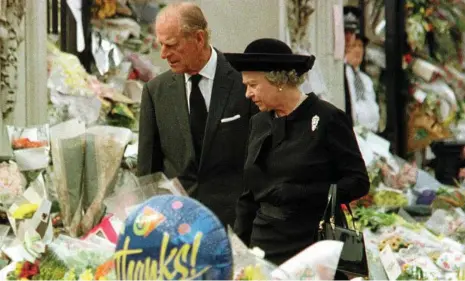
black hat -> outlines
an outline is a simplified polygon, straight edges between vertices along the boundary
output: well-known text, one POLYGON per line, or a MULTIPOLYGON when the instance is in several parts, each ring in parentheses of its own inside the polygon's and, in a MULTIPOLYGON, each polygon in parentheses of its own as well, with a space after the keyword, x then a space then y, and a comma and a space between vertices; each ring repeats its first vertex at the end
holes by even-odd
POLYGON ((315 56, 311 55, 312 56, 297 55, 292 53, 292 49, 285 43, 276 39, 264 38, 253 41, 248 45, 243 53, 226 53, 224 54, 226 58, 237 71, 288 71, 295 70, 298 75, 302 75, 311 69, 315 60, 315 56))
POLYGON ((359 21, 361 13, 360 9, 354 6, 344 6, 343 10, 344 16, 344 29, 350 31, 355 31, 359 30, 359 21))

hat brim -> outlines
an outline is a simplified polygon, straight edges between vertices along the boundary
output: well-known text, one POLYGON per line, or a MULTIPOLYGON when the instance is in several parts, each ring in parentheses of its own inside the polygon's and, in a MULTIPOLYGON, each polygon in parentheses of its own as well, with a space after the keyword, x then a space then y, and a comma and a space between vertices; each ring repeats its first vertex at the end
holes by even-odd
POLYGON ((288 71, 295 70, 299 76, 307 72, 314 66, 315 56, 311 55, 309 56, 289 54, 259 54, 249 53, 245 54, 243 53, 225 53, 224 55, 231 65, 239 72, 246 71, 261 71, 265 72, 276 71, 288 71))

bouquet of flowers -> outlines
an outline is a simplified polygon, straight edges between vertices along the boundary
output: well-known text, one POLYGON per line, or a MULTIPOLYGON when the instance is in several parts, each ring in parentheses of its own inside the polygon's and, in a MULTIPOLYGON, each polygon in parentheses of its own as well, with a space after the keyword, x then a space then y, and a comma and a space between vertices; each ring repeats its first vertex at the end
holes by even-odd
POLYGON ((11 126, 6 126, 13 151, 13 154, 20 170, 23 171, 33 171, 42 170, 48 167, 50 160, 50 137, 49 124, 39 126, 26 128, 11 126))
POLYGON ((22 194, 24 190, 25 180, 22 175, 16 163, 11 161, 7 162, 0 163, 0 211, 6 211, 13 202, 16 197, 22 194))

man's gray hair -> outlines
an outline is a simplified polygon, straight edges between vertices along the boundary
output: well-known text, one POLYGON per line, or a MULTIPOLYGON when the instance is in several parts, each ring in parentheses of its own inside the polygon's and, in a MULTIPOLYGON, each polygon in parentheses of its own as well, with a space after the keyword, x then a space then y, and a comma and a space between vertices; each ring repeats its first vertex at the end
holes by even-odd
POLYGON ((181 31, 186 35, 190 35, 199 30, 204 31, 206 35, 206 45, 209 45, 210 37, 210 31, 208 27, 208 23, 200 7, 194 3, 190 2, 182 2, 180 3, 176 3, 170 4, 165 7, 161 10, 157 16, 157 21, 160 16, 165 14, 169 12, 174 12, 174 14, 178 15, 180 21, 181 31))

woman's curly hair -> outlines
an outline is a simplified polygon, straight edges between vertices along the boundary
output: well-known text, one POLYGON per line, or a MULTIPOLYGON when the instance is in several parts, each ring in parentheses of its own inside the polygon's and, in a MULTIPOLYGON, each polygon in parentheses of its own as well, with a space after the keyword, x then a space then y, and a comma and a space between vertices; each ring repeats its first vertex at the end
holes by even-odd
POLYGON ((293 86, 297 86, 301 85, 304 81, 305 79, 304 74, 303 74, 299 76, 295 70, 290 70, 292 71, 276 71, 266 72, 265 74, 265 78, 272 84, 277 86, 286 85, 293 86))

